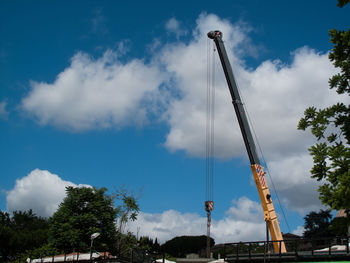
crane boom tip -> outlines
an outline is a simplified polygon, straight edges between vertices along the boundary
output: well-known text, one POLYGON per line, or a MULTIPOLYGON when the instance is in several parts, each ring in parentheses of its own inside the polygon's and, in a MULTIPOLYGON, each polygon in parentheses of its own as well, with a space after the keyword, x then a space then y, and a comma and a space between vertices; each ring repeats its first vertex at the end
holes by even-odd
POLYGON ((222 37, 222 32, 218 30, 214 30, 216 31, 212 31, 208 32, 207 36, 211 39, 213 39, 217 37, 222 37))

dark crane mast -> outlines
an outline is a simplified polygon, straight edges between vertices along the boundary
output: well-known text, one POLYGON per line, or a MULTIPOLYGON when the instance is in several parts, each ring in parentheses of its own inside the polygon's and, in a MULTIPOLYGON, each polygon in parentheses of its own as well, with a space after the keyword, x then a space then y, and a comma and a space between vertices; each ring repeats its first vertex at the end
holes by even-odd
POLYGON ((232 99, 232 101, 239 124, 249 158, 254 178, 258 191, 264 213, 264 219, 266 222, 271 235, 271 239, 274 241, 281 241, 279 242, 273 242, 275 251, 285 253, 286 250, 279 224, 268 187, 265 178, 265 174, 259 160, 255 145, 244 108, 238 90, 233 73, 222 38, 222 32, 218 31, 211 31, 207 34, 209 38, 214 40, 221 62, 227 82, 232 99))

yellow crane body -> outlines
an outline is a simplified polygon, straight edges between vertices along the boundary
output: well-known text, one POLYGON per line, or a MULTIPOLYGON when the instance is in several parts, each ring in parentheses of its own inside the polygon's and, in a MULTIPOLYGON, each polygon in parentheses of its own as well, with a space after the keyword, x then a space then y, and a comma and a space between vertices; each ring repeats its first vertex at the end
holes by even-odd
POLYGON ((267 222, 271 237, 271 239, 275 241, 278 240, 282 242, 273 242, 275 252, 287 253, 286 249, 282 234, 280 230, 279 224, 270 193, 265 177, 265 173, 262 166, 258 164, 252 164, 251 167, 259 195, 264 214, 264 220, 267 222))
POLYGON ((227 82, 229 90, 231 95, 232 101, 238 121, 246 148, 259 195, 264 214, 264 219, 266 222, 271 235, 274 247, 275 253, 285 253, 286 249, 285 245, 271 197, 267 183, 265 179, 265 174, 263 168, 260 164, 259 156, 256 150, 254 139, 252 135, 245 111, 244 105, 241 99, 233 73, 222 38, 222 32, 217 30, 208 32, 208 37, 215 42, 220 59, 227 82))

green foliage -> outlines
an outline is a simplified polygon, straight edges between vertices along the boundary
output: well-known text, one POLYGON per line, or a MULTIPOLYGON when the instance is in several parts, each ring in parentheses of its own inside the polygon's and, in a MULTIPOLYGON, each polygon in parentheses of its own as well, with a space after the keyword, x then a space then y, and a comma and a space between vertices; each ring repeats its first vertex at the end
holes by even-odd
POLYGON ((148 250, 146 251, 152 250, 153 244, 153 240, 151 238, 144 236, 146 237, 140 237, 139 242, 139 247, 144 250, 148 250))
POLYGON ((330 224, 329 229, 333 235, 338 236, 346 236, 348 231, 347 224, 348 221, 347 218, 343 217, 337 217, 333 219, 330 224))
MULTIPOLYGON (((318 141, 315 145, 310 147, 309 150, 314 162, 314 166, 311 170, 311 177, 321 181, 321 180, 326 182, 319 187, 320 198, 323 203, 330 206, 333 209, 343 209, 350 208, 350 106, 340 102, 323 109, 318 109, 311 107, 305 110, 304 116, 299 122, 298 129, 303 130, 310 128, 312 133, 318 141)), ((335 89, 338 94, 350 95, 350 30, 346 31, 339 31, 333 28, 329 33, 333 44, 333 48, 329 55, 329 59, 333 62, 334 66, 340 69, 340 73, 333 76, 329 79, 330 88, 335 89)), ((345 1, 339 0, 337 5, 341 7, 350 1, 345 1)))
POLYGON ((49 244, 45 244, 40 247, 36 248, 35 248, 31 250, 27 250, 17 255, 16 256, 16 260, 15 258, 14 262, 18 262, 18 259, 26 259, 30 258, 31 259, 35 259, 47 257, 51 257, 50 256, 59 254, 59 251, 53 247, 49 244))
MULTIPOLYGON (((176 237, 164 243, 161 247, 162 252, 168 253, 172 256, 177 257, 183 257, 187 254, 192 253, 197 253, 201 250, 206 248, 207 237, 203 235, 201 236, 184 236, 176 237)), ((215 245, 214 239, 211 238, 210 241, 211 246, 215 245)))
POLYGON ((124 224, 129 220, 135 220, 139 209, 136 199, 123 188, 123 192, 119 195, 122 204, 114 209, 114 198, 106 194, 107 188, 80 188, 66 187, 66 196, 55 213, 50 219, 46 219, 38 217, 30 210, 27 212, 14 212, 12 218, 8 213, 0 211, 0 262, 29 258, 38 258, 46 256, 51 256, 63 252, 71 252, 74 250, 81 252, 85 252, 89 251, 91 244, 91 234, 98 232, 101 235, 95 239, 93 243, 93 250, 108 251, 114 254, 129 256, 130 248, 137 246, 137 240, 135 236, 129 232, 125 234, 118 232, 116 226, 117 216, 121 216, 121 220, 124 224))
POLYGON ((350 41, 350 35, 349 31, 339 31, 335 29, 331 29, 329 33, 331 37, 331 41, 334 46, 331 53, 329 54, 329 58, 333 63, 335 67, 340 68, 341 72, 335 75, 331 78, 329 82, 331 88, 337 88, 338 94, 349 93, 350 67, 349 49, 350 41))
POLYGON ((130 250, 135 247, 137 246, 137 238, 130 232, 126 232, 128 233, 118 233, 118 240, 121 242, 117 243, 118 245, 118 255, 125 257, 129 257, 130 255, 130 250))
POLYGON ((137 219, 137 216, 139 212, 138 198, 134 196, 135 195, 129 192, 122 186, 120 189, 115 189, 115 191, 112 195, 112 199, 116 200, 117 201, 121 201, 121 204, 117 206, 116 211, 117 211, 118 221, 119 226, 118 227, 119 232, 121 233, 123 232, 123 228, 125 225, 129 220, 134 221, 137 219))
POLYGON ((67 187, 66 190, 67 195, 59 207, 50 220, 50 224, 49 239, 52 246, 59 250, 68 252, 74 249, 81 251, 88 251, 91 243, 91 235, 96 232, 101 233, 99 237, 95 239, 93 244, 95 249, 102 251, 108 248, 112 253, 115 245, 117 235, 115 223, 117 212, 114 208, 112 198, 105 194, 106 188, 96 189, 98 188, 81 188, 67 187))
POLYGON ((161 247, 159 243, 158 242, 157 238, 156 238, 153 244, 152 249, 153 251, 158 253, 159 252, 160 252, 161 247))
POLYGON ((154 253, 158 253, 160 250, 160 246, 158 242, 157 238, 154 240, 151 238, 147 236, 142 236, 144 237, 140 237, 138 244, 138 247, 144 250, 153 252, 154 253))
POLYGON ((15 211, 11 217, 9 213, 0 211, 0 262, 9 260, 13 259, 26 252, 29 253, 33 250, 41 246, 47 242, 48 238, 48 220, 44 218, 38 217, 31 210, 23 212, 24 211, 15 211))
POLYGON ((116 209, 116 213, 118 218, 117 223, 118 234, 116 243, 119 254, 130 249, 137 241, 135 237, 131 237, 131 233, 123 234, 124 227, 129 220, 135 221, 139 212, 138 198, 134 196, 134 194, 130 192, 122 186, 118 189, 115 188, 115 190, 111 197, 113 200, 120 203, 116 209), (135 243, 134 241, 135 238, 135 243), (131 244, 129 245, 126 244, 131 244))
POLYGON ((350 0, 338 0, 338 4, 337 5, 338 7, 342 7, 347 4, 350 3, 350 0))
POLYGON ((312 239, 323 238, 332 236, 330 229, 329 231, 330 221, 332 218, 331 213, 330 215, 330 210, 320 210, 319 212, 315 212, 313 211, 308 214, 304 217, 305 222, 304 227, 305 231, 304 231, 303 235, 305 238, 312 239))

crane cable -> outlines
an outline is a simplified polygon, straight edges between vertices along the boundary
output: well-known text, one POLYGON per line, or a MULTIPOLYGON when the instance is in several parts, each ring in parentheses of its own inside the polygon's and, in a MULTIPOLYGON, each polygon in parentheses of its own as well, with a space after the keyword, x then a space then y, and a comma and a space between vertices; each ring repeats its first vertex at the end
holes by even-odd
POLYGON ((207 91, 206 98, 207 96, 206 111, 206 175, 206 187, 205 206, 205 210, 207 214, 207 243, 206 254, 207 258, 211 258, 211 241, 210 237, 211 217, 211 212, 214 208, 213 195, 213 185, 214 163, 214 131, 215 109, 215 50, 214 43, 208 39, 207 42, 207 91), (213 47, 211 49, 211 42, 213 47))
POLYGON ((289 232, 291 232, 290 226, 289 226, 287 218, 279 197, 278 193, 273 180, 272 176, 270 172, 261 147, 257 136, 255 131, 254 126, 251 119, 247 108, 245 103, 244 102, 242 94, 241 94, 238 87, 237 88, 239 93, 240 93, 242 102, 244 107, 247 114, 247 118, 250 126, 252 130, 254 137, 255 140, 259 150, 261 157, 266 169, 265 169, 270 179, 274 193, 275 193, 278 204, 283 216, 285 222, 289 232))
MULTIPOLYGON (((213 201, 213 183, 214 161, 214 131, 215 109, 215 53, 216 49, 215 48, 214 42, 207 38, 207 92, 206 125, 206 195, 205 197, 207 201, 213 201)), ((242 96, 241 95, 242 104, 246 111, 249 124, 252 129, 254 137, 256 142, 264 164, 265 164, 267 173, 271 181, 273 190, 275 194, 281 211, 287 227, 290 233, 291 232, 290 227, 274 183, 266 162, 264 156, 263 152, 258 139, 252 122, 242 96)), ((241 94, 238 85, 236 90, 241 94)))
POLYGON ((206 201, 213 201, 213 184, 214 162, 214 132, 215 110, 215 53, 214 55, 215 50, 214 43, 208 39, 207 42, 207 79, 206 118, 206 180, 206 201))

